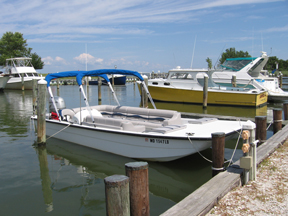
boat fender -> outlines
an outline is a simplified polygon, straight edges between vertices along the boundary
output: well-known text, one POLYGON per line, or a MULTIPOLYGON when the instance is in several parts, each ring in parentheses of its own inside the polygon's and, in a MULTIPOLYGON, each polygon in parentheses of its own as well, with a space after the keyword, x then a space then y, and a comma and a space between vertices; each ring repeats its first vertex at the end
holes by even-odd
POLYGON ((57 117, 57 113, 53 112, 51 112, 51 119, 55 120, 59 120, 58 115, 57 117))

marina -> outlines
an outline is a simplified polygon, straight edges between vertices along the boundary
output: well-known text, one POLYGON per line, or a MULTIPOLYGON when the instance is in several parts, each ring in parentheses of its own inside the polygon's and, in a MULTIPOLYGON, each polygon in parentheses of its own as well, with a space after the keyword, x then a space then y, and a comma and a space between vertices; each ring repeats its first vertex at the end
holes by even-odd
MULTIPOLYGON (((88 214, 105 215, 105 207, 104 178, 111 175, 125 173, 125 163, 132 162, 136 160, 95 150, 52 138, 47 140, 46 148, 42 149, 34 146, 35 136, 32 123, 29 117, 33 114, 32 91, 5 90, 0 96, 1 112, 1 138, 2 142, 0 149, 2 153, 0 172, 8 174, 1 178, 1 196, 5 197, 5 201, 0 201, 0 214, 27 214, 42 215, 48 212, 54 215, 60 215, 64 212, 71 215, 75 214, 82 215, 88 214), (17 199, 18 208, 13 208, 15 199, 17 199), (31 194, 27 200, 27 193, 31 194)), ((159 215, 183 199, 211 178, 211 164, 204 160, 199 154, 196 154, 170 162, 163 163, 149 162, 150 215, 159 215)), ((281 107, 283 104, 269 104, 258 112, 256 108, 245 108, 246 111, 242 113, 237 109, 215 106, 208 106, 206 110, 201 109, 201 105, 180 105, 178 110, 177 106, 169 103, 156 102, 155 106, 182 112, 216 114, 227 116, 227 109, 229 109, 229 115, 233 116, 254 118, 253 114, 267 115, 267 122, 271 121, 271 112, 274 107, 281 107)), ((139 108, 141 102, 137 86, 132 83, 128 83, 124 86, 115 86, 115 91, 120 103, 139 108)), ((67 107, 73 107, 75 102, 75 95, 80 95, 78 86, 61 85, 58 90, 56 86, 51 87, 53 94, 63 96, 67 107)), ((97 86, 89 86, 86 93, 90 106, 98 105, 98 100, 97 86)), ((102 86, 102 104, 117 104, 111 94, 108 86, 102 86)), ((237 140, 232 140, 226 143, 225 158, 230 158, 237 140)), ((206 157, 211 158, 211 149, 201 152, 206 157)), ((243 153, 238 148, 235 160, 243 153)), ((272 132, 268 131, 267 136, 271 136, 272 132)), ((81 106, 86 106, 82 100, 81 106)))

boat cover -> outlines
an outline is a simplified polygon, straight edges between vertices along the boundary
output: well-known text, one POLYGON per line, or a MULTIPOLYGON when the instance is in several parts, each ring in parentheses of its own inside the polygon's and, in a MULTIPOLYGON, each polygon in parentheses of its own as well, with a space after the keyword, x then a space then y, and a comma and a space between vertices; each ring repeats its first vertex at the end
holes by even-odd
MULTIPOLYGON (((143 77, 138 72, 134 71, 118 69, 97 69, 99 70, 84 71, 80 71, 82 72, 78 74, 76 78, 78 83, 80 82, 81 83, 82 78, 85 76, 99 76, 107 74, 117 74, 128 75, 132 75, 137 77, 142 81, 144 81, 143 77)), ((108 82, 110 82, 109 79, 108 82)))
MULTIPOLYGON (((47 82, 47 87, 50 86, 50 81, 53 79, 59 78, 72 77, 76 77, 77 82, 79 86, 82 84, 82 77, 79 81, 77 78, 78 75, 83 72, 88 72, 86 71, 67 71, 65 72, 54 73, 48 74, 45 78, 45 79, 47 82)), ((103 75, 96 75, 102 77, 104 79, 108 82, 109 82, 109 79, 106 74, 101 74, 103 75)))
POLYGON ((76 77, 76 82, 77 80, 78 85, 82 85, 82 78, 85 76, 99 76, 103 78, 108 82, 106 83, 110 82, 106 74, 113 74, 132 75, 137 77, 142 81, 144 81, 143 77, 137 72, 135 71, 126 70, 118 69, 97 69, 99 70, 83 71, 70 71, 55 73, 48 74, 45 78, 45 79, 47 82, 47 87, 50 86, 50 82, 52 79, 68 77, 76 77))

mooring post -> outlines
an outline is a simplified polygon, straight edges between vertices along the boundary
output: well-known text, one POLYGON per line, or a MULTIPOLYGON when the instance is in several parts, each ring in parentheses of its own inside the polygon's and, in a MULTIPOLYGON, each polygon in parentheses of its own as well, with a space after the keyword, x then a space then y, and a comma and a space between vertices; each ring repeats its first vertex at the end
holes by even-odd
POLYGON ((288 120, 288 102, 287 102, 283 103, 284 119, 284 120, 288 120))
POLYGON ((38 103, 37 110, 37 143, 40 144, 45 144, 46 142, 46 101, 46 88, 47 82, 44 80, 39 80, 38 83, 38 95, 37 99, 38 103))
POLYGON ((149 190, 148 169, 148 163, 146 162, 132 162, 130 163, 126 163, 125 166, 126 172, 126 176, 128 176, 130 180, 129 186, 130 188, 130 210, 131 216, 135 216, 139 215, 144 216, 149 216, 150 214, 149 197, 149 190))
MULTIPOLYGON (((148 106, 148 97, 147 93, 144 88, 144 85, 143 87, 141 83, 141 88, 142 92, 141 97, 142 95, 143 108, 147 108, 148 106)), ((148 77, 145 75, 143 75, 143 78, 146 86, 148 89, 148 77)))
POLYGON ((34 79, 32 81, 32 85, 33 93, 32 91, 33 97, 33 115, 37 115, 37 81, 38 80, 34 79))
POLYGON ((112 176, 106 177, 104 180, 105 185, 106 207, 106 215, 111 216, 130 216, 130 211, 129 190, 129 179, 127 176, 121 175, 114 175, 112 176))
POLYGON ((98 101, 101 101, 102 100, 101 89, 102 82, 101 77, 98 77, 98 101))
POLYGON ((236 76, 234 73, 232 76, 231 82, 233 87, 236 87, 237 83, 236 82, 236 76))
POLYGON ((212 137, 212 177, 213 177, 219 173, 224 171, 224 158, 225 140, 225 134, 226 133, 222 132, 211 133, 212 137))
POLYGON ((21 77, 22 88, 21 88, 23 92, 25 89, 24 85, 25 87, 24 80, 24 74, 22 74, 21 77))
POLYGON ((204 77, 204 81, 203 92, 203 108, 207 108, 208 94, 208 77, 205 73, 204 77))
POLYGON ((279 130, 283 129, 282 128, 282 109, 280 108, 274 108, 273 111, 273 131, 275 135, 279 130))
POLYGON ((262 144, 267 138, 267 129, 266 131, 267 124, 267 117, 265 116, 257 116, 255 117, 256 131, 256 140, 259 140, 258 145, 262 144))
POLYGON ((61 88, 59 87, 60 83, 59 79, 56 80, 57 84, 57 89, 61 88))

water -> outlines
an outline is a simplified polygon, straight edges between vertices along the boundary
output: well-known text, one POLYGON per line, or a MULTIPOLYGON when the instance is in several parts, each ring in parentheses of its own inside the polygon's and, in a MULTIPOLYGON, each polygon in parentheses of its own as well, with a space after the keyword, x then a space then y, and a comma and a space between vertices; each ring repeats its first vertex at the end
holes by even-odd
MULTIPOLYGON (((116 174, 125 174, 125 163, 133 162, 133 159, 118 156, 54 139, 48 139, 46 147, 37 147, 33 145, 36 138, 30 118, 32 114, 32 91, 19 91, 8 90, 0 94, 0 135, 1 139, 0 150, 1 155, 0 160, 0 215, 45 215, 48 211, 50 215, 105 215, 105 192, 104 177, 116 174)), ((165 211, 181 200, 211 178, 211 164, 199 155, 195 154, 172 162, 162 163, 149 162, 150 215, 158 215, 165 211)), ((206 110, 207 113, 250 117, 254 117, 257 113, 267 114, 272 107, 281 105, 269 105, 263 109, 247 108, 243 109, 211 106, 206 110)), ((137 87, 131 84, 124 86, 115 86, 115 90, 121 105, 139 106, 140 99, 137 87)), ((55 86, 51 88, 55 95, 59 94, 64 98, 67 108, 78 107, 81 99, 78 86, 61 86, 58 92, 55 86)), ((204 113, 200 105, 178 105, 167 103, 155 103, 158 108, 174 109, 179 111, 204 113)), ((98 86, 90 86, 87 94, 90 105, 98 105, 98 86)), ((102 86, 102 104, 116 104, 107 86, 102 86)), ((236 141, 233 140, 227 144, 226 154, 229 159, 236 141)), ((211 149, 202 152, 205 157, 211 158, 211 149)), ((237 149, 237 156, 241 155, 241 151, 237 149)))

